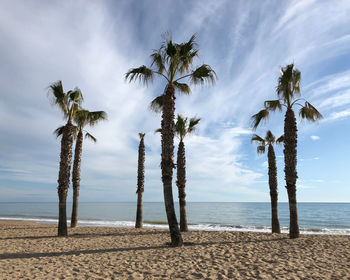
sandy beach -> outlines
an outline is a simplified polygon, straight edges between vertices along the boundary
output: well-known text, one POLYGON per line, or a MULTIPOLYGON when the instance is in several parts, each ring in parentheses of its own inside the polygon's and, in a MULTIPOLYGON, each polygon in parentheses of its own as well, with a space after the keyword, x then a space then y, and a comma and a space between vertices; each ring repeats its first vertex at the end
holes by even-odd
POLYGON ((350 236, 310 235, 303 235, 300 239, 290 240, 286 234, 275 234, 232 232, 209 232, 195 231, 182 234, 186 245, 181 248, 171 248, 167 246, 169 235, 167 231, 151 229, 84 227, 69 229, 69 238, 56 238, 57 229, 56 225, 11 221, 0 221, 0 274, 2 280, 23 279, 350 279, 350 236))

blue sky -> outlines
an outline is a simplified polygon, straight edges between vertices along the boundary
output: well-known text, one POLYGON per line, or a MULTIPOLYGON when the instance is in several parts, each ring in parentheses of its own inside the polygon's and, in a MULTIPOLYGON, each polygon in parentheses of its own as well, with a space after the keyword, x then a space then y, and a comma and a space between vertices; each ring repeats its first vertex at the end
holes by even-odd
MULTIPOLYGON (((182 43, 195 33, 201 54, 195 65, 210 64, 220 78, 214 87, 192 87, 192 96, 177 96, 176 111, 190 117, 195 116, 203 118, 196 133, 186 140, 187 164, 187 201, 269 201, 266 155, 258 156, 251 142, 250 117, 261 109, 264 100, 276 98, 275 90, 280 68, 293 61, 302 74, 301 92, 303 97, 317 107, 325 118, 317 124, 298 122, 298 201, 350 202, 349 156, 350 144, 350 1, 293 1, 169 1, 28 1, 2 0, 0 6, 0 145, 0 201, 57 201, 57 180, 60 144, 51 132, 63 122, 60 111, 51 106, 47 93, 48 84, 61 79, 66 91, 78 86, 84 94, 86 108, 90 110, 105 110, 110 120, 88 130, 98 139, 97 145, 86 141, 83 150, 80 201, 135 201, 138 133, 146 132, 146 158, 145 201, 163 201, 160 168, 160 137, 152 132, 160 126, 160 116, 149 111, 147 104, 164 90, 164 81, 157 80, 146 88, 139 84, 126 84, 124 74, 128 69, 150 63, 149 54, 161 45, 161 33, 171 30, 174 41, 182 43)), ((263 136, 268 128, 278 137, 283 131, 283 114, 277 113, 255 132, 263 136)), ((283 150, 281 146, 277 149, 279 201, 287 201, 283 170, 283 150)))

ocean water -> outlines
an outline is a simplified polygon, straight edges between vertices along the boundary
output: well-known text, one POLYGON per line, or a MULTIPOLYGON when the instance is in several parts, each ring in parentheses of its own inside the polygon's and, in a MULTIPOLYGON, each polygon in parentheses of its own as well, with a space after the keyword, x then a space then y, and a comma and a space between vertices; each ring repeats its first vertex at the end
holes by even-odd
MULTIPOLYGON (((271 224, 270 203, 238 202, 187 202, 187 210, 189 230, 228 231, 246 231, 267 232, 271 231, 271 224)), ((298 203, 298 207, 299 225, 302 233, 307 234, 341 234, 350 235, 350 203, 298 203)), ((96 203, 87 203, 81 202, 79 205, 79 226, 88 226, 127 227, 134 227, 136 212, 136 202, 96 203)), ((43 223, 57 223, 58 209, 58 203, 0 203, 0 219, 13 219, 33 221, 37 221, 43 223)), ((161 202, 145 202, 143 206, 144 223, 144 227, 153 228, 167 228, 164 204, 161 202)), ((282 232, 288 232, 289 216, 288 203, 279 203, 279 218, 282 232)), ((71 204, 67 202, 67 215, 69 218, 71 211, 71 204)), ((177 217, 179 217, 177 202, 176 204, 177 217)))

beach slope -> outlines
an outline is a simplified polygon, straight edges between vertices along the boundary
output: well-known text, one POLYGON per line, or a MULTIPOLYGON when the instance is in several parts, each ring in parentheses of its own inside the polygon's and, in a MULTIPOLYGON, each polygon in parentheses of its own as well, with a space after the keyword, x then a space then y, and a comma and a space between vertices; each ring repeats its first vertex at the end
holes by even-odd
POLYGON ((149 229, 82 227, 69 230, 69 237, 56 237, 58 227, 54 225, 9 221, 0 221, 0 271, 1 279, 144 279, 350 279, 350 236, 312 235, 304 235, 298 239, 290 240, 286 234, 275 234, 232 232, 209 232, 195 231, 182 234, 186 245, 181 248, 170 248, 167 244, 170 240, 169 233, 163 230, 149 229))

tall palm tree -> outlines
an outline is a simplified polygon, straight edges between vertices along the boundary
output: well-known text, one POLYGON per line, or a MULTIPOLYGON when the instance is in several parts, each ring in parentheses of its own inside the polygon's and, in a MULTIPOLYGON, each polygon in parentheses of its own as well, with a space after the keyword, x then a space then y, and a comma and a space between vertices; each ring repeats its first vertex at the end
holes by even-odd
POLYGON ((131 69, 126 73, 125 78, 130 82, 138 80, 146 84, 152 81, 155 75, 164 78, 166 82, 163 98, 161 129, 161 144, 162 148, 161 163, 164 198, 165 206, 170 233, 172 246, 182 246, 183 242, 175 213, 172 190, 173 169, 175 165, 173 161, 174 153, 174 122, 175 100, 175 90, 181 93, 190 94, 190 88, 188 84, 179 82, 185 78, 194 84, 215 83, 216 74, 209 65, 204 64, 195 69, 192 68, 194 58, 198 56, 198 49, 196 49, 195 35, 193 35, 188 42, 179 44, 173 42, 170 35, 167 37, 159 49, 154 51, 151 55, 152 62, 150 68, 146 67, 145 65, 131 69))
POLYGON ((77 112, 74 121, 76 124, 78 132, 76 140, 73 168, 72 176, 73 190, 73 200, 71 220, 71 227, 76 227, 78 222, 78 204, 80 184, 81 157, 82 153, 83 137, 83 132, 85 132, 85 137, 91 140, 96 144, 97 139, 87 131, 84 131, 84 127, 88 125, 93 126, 99 122, 107 119, 107 114, 103 111, 93 111, 91 112, 87 110, 82 109, 77 112))
POLYGON ((138 196, 137 199, 137 208, 136 219, 135 228, 142 228, 143 224, 143 217, 142 219, 143 213, 143 201, 142 203, 144 188, 144 172, 145 166, 144 168, 145 160, 145 148, 144 141, 145 133, 139 133, 140 141, 138 151, 138 167, 137 186, 137 190, 136 192, 138 196))
POLYGON ((252 117, 252 124, 254 129, 256 129, 262 120, 269 118, 269 112, 278 110, 282 112, 282 107, 286 108, 284 123, 284 145, 285 177, 289 203, 290 217, 290 222, 289 235, 291 239, 299 237, 299 229, 297 212, 296 189, 297 172, 296 168, 297 162, 297 125, 294 110, 294 106, 300 106, 299 115, 302 118, 314 122, 322 118, 322 116, 317 109, 304 99, 302 98, 296 98, 300 96, 300 84, 301 72, 294 68, 294 64, 290 64, 281 68, 281 74, 278 80, 278 84, 276 90, 278 99, 266 101, 264 103, 264 109, 260 111, 252 117), (300 100, 304 102, 304 104, 299 104, 300 100))
POLYGON ((83 96, 80 90, 76 88, 65 93, 61 81, 57 81, 49 86, 49 93, 51 93, 53 104, 58 106, 61 110, 67 122, 63 129, 62 134, 61 144, 60 163, 58 179, 59 214, 58 229, 58 236, 68 236, 67 227, 66 202, 69 184, 72 155, 73 133, 74 128, 73 127, 72 121, 81 104, 83 101, 83 96))
POLYGON ((178 113, 176 124, 175 122, 175 132, 179 139, 179 143, 177 157, 177 179, 176 183, 178 188, 179 203, 180 209, 180 231, 184 232, 188 231, 187 219, 186 210, 186 194, 185 190, 186 184, 186 163, 185 146, 183 141, 186 136, 194 132, 196 127, 200 120, 200 118, 191 118, 189 121, 187 117, 185 118, 178 113))
POLYGON ((265 151, 266 146, 268 146, 268 167, 269 183, 271 203, 271 215, 272 233, 280 233, 280 226, 278 216, 278 203, 277 205, 278 200, 277 179, 277 175, 276 158, 273 145, 275 144, 279 144, 283 143, 285 137, 281 136, 277 139, 275 137, 269 129, 266 134, 265 139, 256 134, 255 133, 251 139, 251 141, 258 144, 257 151, 258 154, 262 154, 266 152, 265 151))

